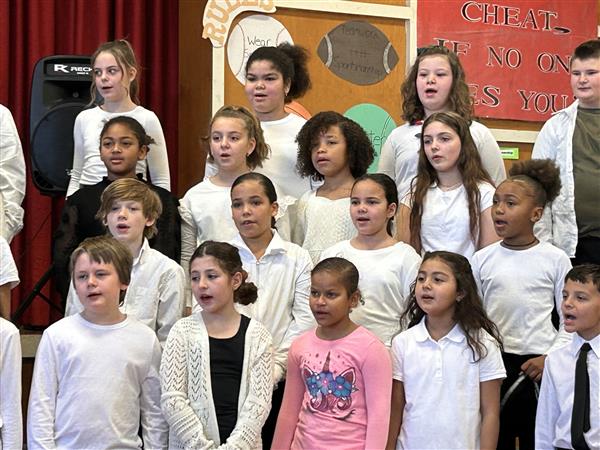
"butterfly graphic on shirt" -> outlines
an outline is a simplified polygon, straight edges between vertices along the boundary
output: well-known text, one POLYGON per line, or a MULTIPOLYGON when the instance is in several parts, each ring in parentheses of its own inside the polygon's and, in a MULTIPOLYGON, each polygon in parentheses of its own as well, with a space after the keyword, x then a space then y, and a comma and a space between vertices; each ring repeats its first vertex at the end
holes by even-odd
POLYGON ((348 368, 336 375, 329 369, 330 357, 330 353, 328 353, 321 372, 314 371, 305 364, 302 369, 302 374, 310 396, 310 400, 308 406, 309 412, 327 412, 333 415, 336 419, 344 420, 350 416, 355 411, 351 409, 352 403, 352 393, 358 390, 355 385, 356 373, 354 368, 348 368))

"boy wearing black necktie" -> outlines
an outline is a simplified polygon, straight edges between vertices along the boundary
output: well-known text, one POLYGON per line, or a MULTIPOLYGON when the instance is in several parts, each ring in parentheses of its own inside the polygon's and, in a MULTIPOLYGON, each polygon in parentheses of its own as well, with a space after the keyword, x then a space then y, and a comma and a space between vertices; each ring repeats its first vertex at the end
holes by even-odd
POLYGON ((571 342, 549 353, 545 365, 536 417, 535 448, 541 450, 566 449, 585 450, 600 449, 600 265, 584 264, 573 268, 566 274, 563 296, 562 308, 565 330, 573 334, 571 342))

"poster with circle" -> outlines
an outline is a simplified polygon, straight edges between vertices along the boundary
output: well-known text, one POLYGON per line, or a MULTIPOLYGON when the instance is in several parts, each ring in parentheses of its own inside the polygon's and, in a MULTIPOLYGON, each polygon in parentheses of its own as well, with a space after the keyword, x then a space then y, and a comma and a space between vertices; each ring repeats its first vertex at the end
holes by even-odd
POLYGON ((291 35, 282 23, 270 16, 261 14, 256 14, 244 18, 235 26, 229 36, 227 44, 227 57, 229 66, 231 70, 240 83, 245 84, 245 66, 249 57, 257 48, 265 46, 276 46, 284 42, 293 43, 291 35))
POLYGON ((396 125, 389 113, 382 108, 376 105, 368 103, 363 103, 352 106, 343 115, 355 121, 361 125, 369 137, 373 145, 375 152, 375 158, 368 170, 369 174, 377 171, 379 157, 381 149, 387 138, 396 125))

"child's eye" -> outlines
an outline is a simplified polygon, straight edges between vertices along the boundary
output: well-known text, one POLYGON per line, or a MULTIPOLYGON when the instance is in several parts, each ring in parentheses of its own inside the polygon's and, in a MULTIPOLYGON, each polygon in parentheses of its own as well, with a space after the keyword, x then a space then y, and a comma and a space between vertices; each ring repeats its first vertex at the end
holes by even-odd
POLYGON ((119 71, 119 69, 117 68, 111 68, 108 70, 109 74, 113 75, 118 73, 119 71))
POLYGON ((260 200, 254 200, 250 203, 254 206, 258 206, 262 204, 262 201, 260 200))
POLYGON ((102 72, 101 69, 95 69, 93 70, 94 76, 98 77, 101 76, 102 72))
POLYGON ((81 280, 82 281, 87 279, 87 274, 80 274, 76 276, 77 281, 78 280, 81 280))
POLYGON ((313 297, 317 297, 319 296, 319 292, 315 290, 311 290, 310 292, 310 296, 313 297))
POLYGON ((367 200, 367 204, 371 205, 375 205, 379 203, 378 201, 374 199, 369 199, 371 200, 367 200))
POLYGON ((351 199, 351 205, 357 206, 357 204, 358 206, 360 202, 356 199, 351 199))
POLYGON ((430 145, 432 141, 430 138, 425 138, 424 137, 423 142, 425 145, 430 145))

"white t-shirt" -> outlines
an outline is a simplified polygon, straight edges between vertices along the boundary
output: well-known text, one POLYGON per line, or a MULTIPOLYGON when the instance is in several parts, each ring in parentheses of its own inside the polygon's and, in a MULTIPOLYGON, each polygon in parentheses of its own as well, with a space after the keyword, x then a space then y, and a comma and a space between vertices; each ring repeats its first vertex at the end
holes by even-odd
POLYGON ((67 192, 67 197, 73 194, 82 185, 92 185, 100 182, 107 173, 106 167, 100 158, 100 134, 105 123, 112 118, 119 116, 128 116, 137 120, 142 126, 148 135, 153 138, 156 144, 151 144, 145 160, 137 162, 137 173, 142 173, 146 179, 146 168, 148 167, 152 184, 161 187, 170 191, 170 172, 166 144, 161 124, 155 113, 140 106, 136 106, 132 111, 113 113, 104 111, 99 106, 80 112, 76 118, 74 126, 74 155, 72 172, 67 192))
MULTIPOLYGON (((460 254, 470 259, 477 249, 477 243, 473 241, 469 224, 469 213, 467 195, 463 184, 449 191, 443 191, 435 183, 428 190, 425 196, 421 221, 421 241, 423 253, 429 251, 445 250, 460 254)), ((487 182, 479 183, 480 198, 479 211, 481 213, 492 205, 495 188, 487 182)), ((412 202, 408 194, 401 202, 411 208, 412 202)), ((479 227, 476 236, 479 232, 479 227)))
POLYGON ((37 351, 28 409, 28 448, 32 450, 44 448, 79 449, 141 449, 143 444, 138 434, 141 423, 144 448, 162 449, 167 447, 168 429, 160 408, 160 382, 159 371, 161 351, 157 338, 148 327, 129 317, 115 325, 98 325, 87 321, 78 314, 60 320, 45 330, 37 351))
MULTIPOLYGON (((385 173, 395 180, 398 188, 399 198, 403 198, 410 190, 411 180, 416 176, 422 124, 413 125, 405 123, 391 132, 382 148, 378 166, 378 172, 385 173)), ((479 122, 471 121, 470 131, 481 158, 483 167, 489 174, 497 187, 507 176, 499 147, 489 129, 479 122)))
POLYGON ((0 236, 0 287, 6 284, 10 284, 10 290, 19 284, 19 276, 11 251, 9 244, 3 236, 0 236))
POLYGON ((0 449, 21 449, 23 437, 21 402, 21 377, 22 357, 19 331, 12 323, 0 317, 0 449))
POLYGON ((258 298, 256 302, 248 306, 236 305, 239 311, 265 325, 273 337, 274 357, 274 383, 278 382, 285 377, 287 362, 287 353, 292 341, 301 334, 316 325, 309 306, 310 276, 313 264, 307 251, 295 244, 283 240, 275 231, 273 237, 262 257, 258 261, 239 235, 230 243, 238 248, 244 269, 248 272, 248 281, 255 283, 258 288, 258 298))
MULTIPOLYGON (((254 171, 264 174, 274 183, 281 187, 283 193, 297 199, 305 192, 311 189, 311 184, 309 178, 303 178, 296 172, 296 167, 298 148, 295 138, 307 120, 297 115, 292 113, 282 119, 271 121, 261 121, 264 139, 270 149, 270 157, 262 163, 262 167, 257 167, 254 171)), ((217 173, 217 168, 215 164, 207 161, 205 168, 205 179, 211 177, 217 173)))
POLYGON ((562 291, 566 274, 571 268, 571 263, 565 252, 547 242, 543 242, 528 249, 518 251, 505 248, 499 241, 476 252, 472 259, 472 268, 475 279, 482 293, 485 308, 490 319, 496 323, 502 336, 505 352, 522 355, 529 354, 543 354, 569 340, 569 336, 564 330, 563 317, 561 309, 562 291), (559 332, 553 326, 551 318, 553 308, 557 309, 560 321, 559 332))
POLYGON ((401 429, 395 449, 478 449, 479 444, 481 420, 480 411, 480 383, 492 380, 505 378, 506 374, 499 348, 491 336, 482 330, 481 339, 487 350, 487 355, 476 362, 468 345, 464 332, 458 324, 445 336, 438 341, 432 339, 427 330, 424 318, 420 323, 401 333, 392 340, 393 379, 403 382, 406 403, 404 409, 401 429))
POLYGON ((376 335, 386 346, 390 346, 393 337, 401 330, 400 317, 405 309, 411 286, 414 282, 421 262, 421 258, 410 245, 400 242, 389 247, 373 250, 362 250, 354 248, 349 240, 334 245, 321 253, 321 260, 331 257, 342 257, 352 262, 357 268, 360 274, 359 287, 364 304, 360 304, 352 311, 350 316, 353 321, 363 326, 376 335))
POLYGON ((350 197, 333 200, 316 195, 316 190, 305 192, 297 202, 297 220, 293 235, 293 241, 297 244, 308 250, 314 263, 318 262, 322 251, 341 241, 353 238, 358 233, 353 225, 349 211, 350 205, 350 197))
MULTIPOLYGON (((121 312, 135 318, 152 329, 156 334, 162 346, 165 343, 171 327, 182 317, 185 306, 185 291, 186 281, 185 274, 181 266, 155 249, 151 249, 146 238, 138 256, 133 261, 130 284, 127 289, 123 304, 120 308, 121 312)), ((65 316, 80 313, 84 309, 71 281, 67 300, 65 316)))

